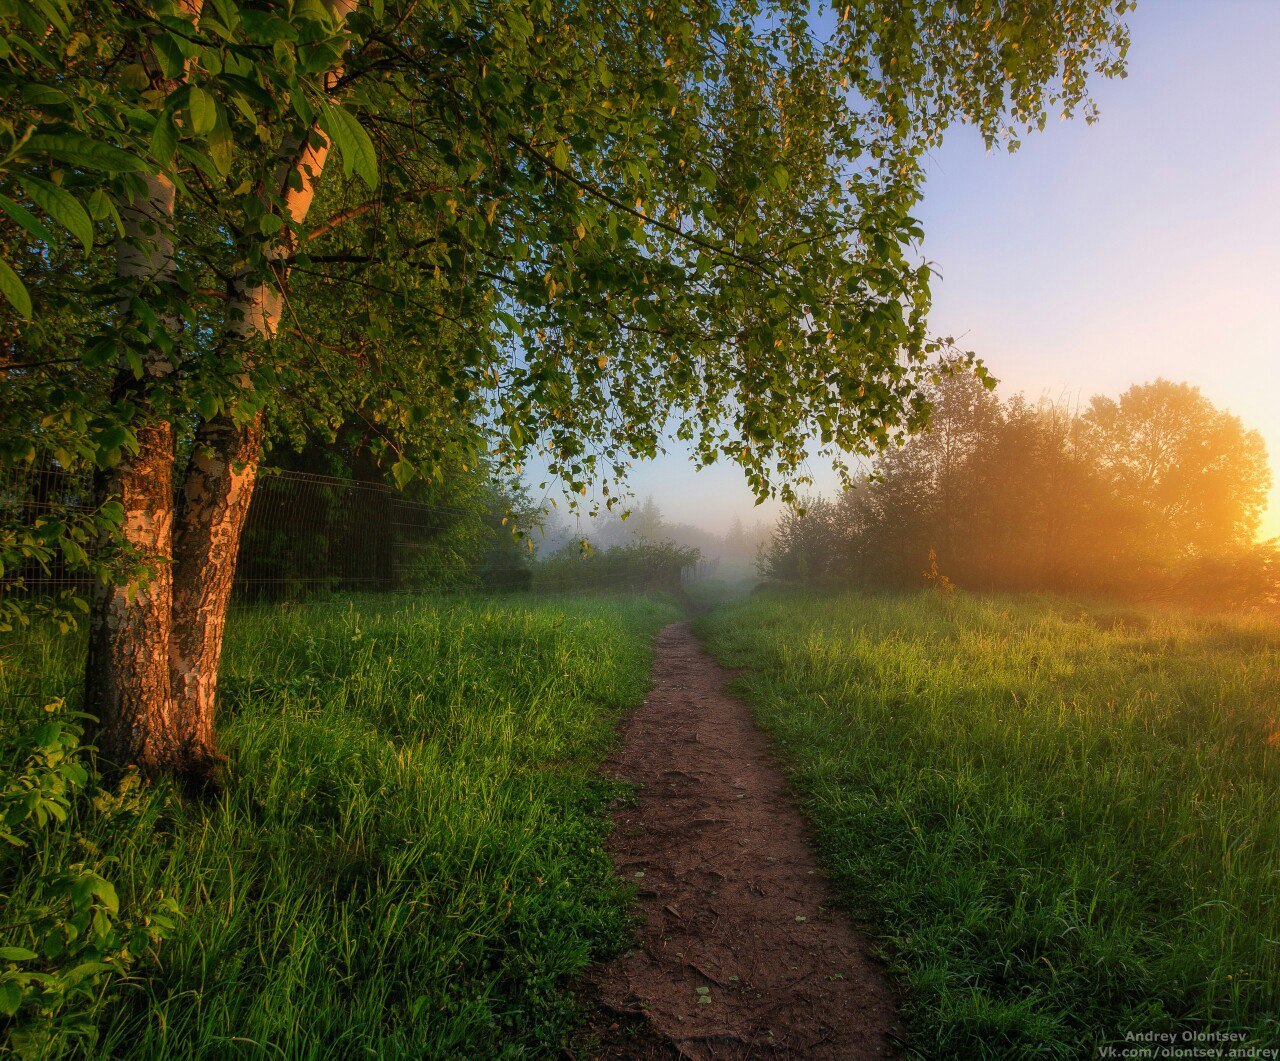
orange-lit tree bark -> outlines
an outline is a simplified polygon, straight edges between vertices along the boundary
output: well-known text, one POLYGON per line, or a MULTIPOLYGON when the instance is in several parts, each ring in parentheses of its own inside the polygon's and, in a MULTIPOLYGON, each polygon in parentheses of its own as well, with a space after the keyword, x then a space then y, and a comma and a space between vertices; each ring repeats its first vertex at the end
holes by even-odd
MULTIPOLYGON (((169 673, 172 566, 174 429, 165 412, 151 408, 150 393, 175 371, 174 354, 167 346, 176 341, 181 321, 163 305, 170 298, 175 266, 173 234, 175 185, 163 172, 140 177, 144 189, 120 205, 123 234, 118 241, 116 274, 121 291, 122 341, 138 350, 135 364, 124 358, 116 374, 111 400, 137 407, 136 449, 99 474, 98 493, 123 508, 123 536, 139 562, 137 577, 125 584, 109 583, 96 588, 91 606, 89 654, 86 671, 86 707, 100 719, 96 740, 101 753, 112 763, 135 763, 149 776, 180 768, 183 754, 181 730, 175 717, 169 673), (137 310, 156 295, 161 310, 146 320, 137 310)), ((183 78, 162 76, 155 56, 144 43, 139 63, 157 93, 174 93, 183 78)), ((195 23, 199 18, 202 0, 183 0, 178 8, 195 23)))
MULTIPOLYGON (((259 410, 242 419, 226 411, 200 423, 196 432, 194 450, 179 493, 174 558, 172 635, 169 645, 172 693, 186 757, 183 769, 194 781, 213 775, 219 762, 215 734, 216 693, 225 624, 241 537, 255 485, 264 439, 263 413, 259 410)), ((275 187, 263 202, 267 210, 279 210, 290 220, 264 250, 265 275, 234 277, 228 296, 227 335, 247 373, 254 357, 276 337, 283 309, 288 259, 295 247, 294 228, 305 224, 330 153, 330 142, 317 125, 285 139, 273 179, 275 187)), ((328 9, 339 26, 356 6, 355 0, 325 0, 328 9)), ((341 80, 341 66, 336 66, 323 77, 324 91, 331 92, 341 80)))

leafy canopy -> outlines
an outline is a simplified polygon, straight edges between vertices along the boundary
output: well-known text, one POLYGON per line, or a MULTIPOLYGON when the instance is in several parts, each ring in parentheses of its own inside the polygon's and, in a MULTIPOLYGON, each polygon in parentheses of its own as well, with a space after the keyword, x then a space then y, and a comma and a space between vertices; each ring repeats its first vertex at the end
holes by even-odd
POLYGON ((926 334, 930 270, 913 259, 922 152, 958 120, 1010 145, 1051 110, 1087 107, 1086 77, 1123 72, 1126 0, 863 0, 816 11, 798 0, 704 4, 681 0, 373 0, 338 21, 322 0, 268 3, 207 0, 199 11, 173 4, 0 0, 0 291, 6 299, 3 435, 8 456, 25 459, 36 436, 67 458, 110 464, 133 446, 139 423, 165 417, 189 431, 200 418, 266 412, 277 437, 307 438, 358 417, 396 461, 398 477, 437 477, 448 463, 486 450, 514 470, 536 450, 574 491, 658 450, 667 431, 690 443, 699 461, 737 460, 758 494, 793 498, 811 442, 834 459, 879 448, 927 415, 919 384, 936 371, 940 345, 926 334), (113 271, 122 205, 138 199, 157 175, 175 186, 174 222, 144 238, 170 243, 173 270, 123 290, 113 271), (281 163, 292 143, 335 147, 314 206, 300 223, 284 209, 281 163), (227 292, 259 281, 282 295, 281 327, 269 341, 237 342, 227 292), (111 406, 108 379, 122 362, 142 384, 111 406), (144 351, 159 351, 169 371, 153 371, 144 351))

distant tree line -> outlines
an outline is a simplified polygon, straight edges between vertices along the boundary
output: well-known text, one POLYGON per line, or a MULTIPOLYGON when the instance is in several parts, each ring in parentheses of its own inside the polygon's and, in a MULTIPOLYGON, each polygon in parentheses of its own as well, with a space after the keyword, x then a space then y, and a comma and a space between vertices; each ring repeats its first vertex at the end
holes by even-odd
POLYGON ((579 543, 569 543, 537 564, 532 573, 534 589, 550 592, 579 592, 592 589, 615 590, 679 589, 682 571, 699 560, 701 556, 699 549, 676 545, 668 541, 634 541, 626 544, 616 544, 600 550, 585 548, 579 543))
POLYGON ((1256 541, 1271 479, 1264 441, 1232 414, 1215 408, 1194 386, 1161 380, 1132 387, 1117 399, 1095 396, 1082 411, 1019 396, 1002 401, 977 379, 962 373, 932 387, 932 427, 879 458, 861 483, 834 500, 817 499, 783 517, 760 561, 762 576, 773 581, 902 588, 922 585, 932 549, 940 570, 960 587, 977 590, 1046 591, 1223 602, 1259 601, 1273 598, 1280 583, 1280 558, 1275 544, 1256 541))
POLYGON ((755 560, 762 546, 770 540, 773 525, 766 521, 748 525, 736 516, 723 535, 701 526, 669 520, 653 497, 649 496, 626 510, 608 512, 593 520, 574 524, 555 517, 554 513, 546 512, 535 537, 539 556, 550 556, 569 544, 578 544, 584 539, 597 551, 638 543, 667 543, 679 547, 696 550, 704 558, 755 560))

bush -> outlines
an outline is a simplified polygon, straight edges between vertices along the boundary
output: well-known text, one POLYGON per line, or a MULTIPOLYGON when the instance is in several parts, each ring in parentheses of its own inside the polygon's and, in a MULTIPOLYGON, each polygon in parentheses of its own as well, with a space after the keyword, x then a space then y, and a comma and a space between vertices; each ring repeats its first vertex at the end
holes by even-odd
POLYGON ((701 553, 697 548, 681 547, 669 542, 651 542, 647 541, 612 547, 601 551, 585 549, 578 543, 570 543, 536 566, 533 573, 533 587, 545 591, 567 592, 588 589, 611 590, 674 590, 680 587, 682 570, 700 560, 701 553))
POLYGON ((128 775, 114 794, 103 788, 84 760, 82 713, 68 711, 59 699, 44 706, 45 719, 17 746, 16 764, 0 773, 0 901, 6 908, 5 926, 11 937, 0 941, 0 1045, 24 1058, 61 1056, 74 1047, 92 1046, 97 1036, 89 1011, 113 979, 127 973, 138 954, 170 933, 178 910, 172 900, 161 897, 146 914, 123 915, 114 885, 87 863, 72 859, 85 845, 74 843, 74 819, 92 793, 90 812, 111 817, 129 816, 136 800, 137 776, 128 775))

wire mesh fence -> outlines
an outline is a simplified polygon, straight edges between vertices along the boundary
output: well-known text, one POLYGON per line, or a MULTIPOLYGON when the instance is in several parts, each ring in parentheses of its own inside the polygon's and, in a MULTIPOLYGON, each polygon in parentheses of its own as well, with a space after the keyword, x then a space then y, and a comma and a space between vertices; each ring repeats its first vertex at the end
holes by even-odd
POLYGON ((0 543, 3 547, 4 570, 0 575, 0 597, 18 595, 46 595, 87 591, 92 581, 83 565, 74 563, 45 530, 49 525, 88 515, 94 508, 94 482, 91 472, 66 469, 52 457, 42 455, 25 465, 10 466, 0 473, 0 543))
POLYGON ((300 599, 328 592, 384 592, 405 589, 457 589, 465 582, 473 588, 495 588, 499 578, 492 557, 481 555, 476 539, 475 513, 449 507, 413 502, 384 484, 266 468, 260 476, 242 538, 234 588, 236 601, 300 599))
MULTIPOLYGON (((338 592, 568 592, 678 588, 714 574, 715 561, 692 561, 682 550, 640 547, 577 555, 571 550, 540 561, 489 512, 414 501, 388 485, 273 468, 261 469, 242 537, 233 590, 235 604, 311 599, 338 592)), ((52 456, 43 455, 21 467, 8 469, 0 483, 0 535, 7 544, 0 597, 85 596, 92 585, 88 572, 57 549, 22 548, 23 543, 39 542, 46 525, 89 516, 95 505, 94 477, 88 472, 67 470, 52 456)))

